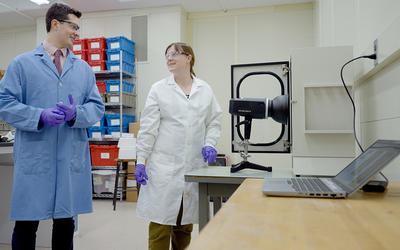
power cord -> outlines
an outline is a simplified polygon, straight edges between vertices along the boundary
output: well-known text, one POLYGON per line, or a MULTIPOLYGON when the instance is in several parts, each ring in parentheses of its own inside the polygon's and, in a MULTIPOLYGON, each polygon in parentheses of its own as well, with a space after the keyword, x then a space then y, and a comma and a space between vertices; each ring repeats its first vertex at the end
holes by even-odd
MULTIPOLYGON (((340 74, 343 85, 347 93, 352 104, 353 110, 353 131, 356 142, 361 151, 364 152, 364 150, 359 142, 356 134, 355 125, 355 119, 356 113, 355 104, 351 95, 345 83, 343 76, 343 70, 345 66, 354 61, 362 58, 366 58, 375 60, 378 56, 374 53, 375 54, 360 56, 352 59, 344 64, 341 69, 340 74)), ((378 191, 383 192, 386 186, 382 188, 378 189, 372 188, 367 185, 371 184, 375 185, 373 180, 364 185, 362 189, 365 191, 378 191)), ((380 174, 385 180, 387 186, 388 180, 384 174, 381 171, 380 174)))

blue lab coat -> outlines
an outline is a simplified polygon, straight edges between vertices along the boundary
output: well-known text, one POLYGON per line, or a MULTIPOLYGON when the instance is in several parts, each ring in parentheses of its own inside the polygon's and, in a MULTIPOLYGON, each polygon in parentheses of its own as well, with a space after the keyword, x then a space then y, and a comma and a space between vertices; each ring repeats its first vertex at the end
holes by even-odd
POLYGON ((14 147, 14 176, 10 216, 10 220, 42 220, 52 218, 67 218, 79 214, 92 212, 92 187, 90 153, 86 128, 100 120, 104 113, 104 106, 95 83, 95 77, 93 71, 87 63, 73 55, 70 49, 60 77, 53 62, 40 44, 35 50, 18 56, 10 63, 5 75, 0 83, 0 117, 9 124, 16 128, 14 147), (47 108, 56 108, 56 103, 61 101, 69 105, 68 93, 72 95, 76 105, 76 122, 71 126, 65 122, 58 126, 44 126, 38 130, 38 125, 41 112, 47 108))

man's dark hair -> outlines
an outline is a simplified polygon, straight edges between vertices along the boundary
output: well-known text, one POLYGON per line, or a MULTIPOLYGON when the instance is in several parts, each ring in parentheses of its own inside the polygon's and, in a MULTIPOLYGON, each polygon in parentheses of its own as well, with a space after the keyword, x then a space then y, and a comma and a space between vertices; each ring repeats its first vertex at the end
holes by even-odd
POLYGON ((76 16, 78 18, 80 18, 82 14, 81 12, 72 8, 67 5, 59 3, 54 3, 48 10, 46 14, 46 28, 47 32, 50 32, 51 26, 51 22, 53 19, 60 20, 68 20, 68 14, 72 14, 76 16))

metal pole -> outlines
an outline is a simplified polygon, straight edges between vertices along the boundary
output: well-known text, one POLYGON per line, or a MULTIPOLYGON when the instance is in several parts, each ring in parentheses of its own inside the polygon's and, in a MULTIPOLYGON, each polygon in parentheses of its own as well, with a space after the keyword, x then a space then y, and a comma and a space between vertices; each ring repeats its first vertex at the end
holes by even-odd
POLYGON ((119 66, 120 72, 120 100, 119 105, 120 103, 120 137, 122 137, 122 132, 123 116, 122 111, 123 99, 123 95, 122 93, 123 89, 122 85, 123 86, 122 82, 123 76, 122 69, 123 71, 122 64, 123 60, 122 59, 122 49, 120 49, 120 68, 119 66))

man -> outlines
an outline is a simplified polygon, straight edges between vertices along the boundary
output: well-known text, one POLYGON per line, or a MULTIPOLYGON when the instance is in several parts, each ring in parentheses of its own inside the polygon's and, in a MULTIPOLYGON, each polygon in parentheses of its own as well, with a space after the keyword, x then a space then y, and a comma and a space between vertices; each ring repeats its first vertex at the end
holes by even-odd
POLYGON ((12 249, 35 249, 36 231, 40 220, 53 219, 52 249, 72 249, 73 242, 74 222, 73 217, 79 214, 92 212, 92 193, 90 155, 86 128, 100 120, 104 112, 104 106, 96 86, 94 73, 87 63, 74 56, 69 49, 79 36, 79 19, 82 13, 63 4, 56 3, 49 8, 46 14, 47 39, 33 51, 18 56, 11 61, 4 77, 0 83, 0 117, 9 124, 16 128, 14 148, 14 175, 10 219, 16 222, 12 238, 12 249))

